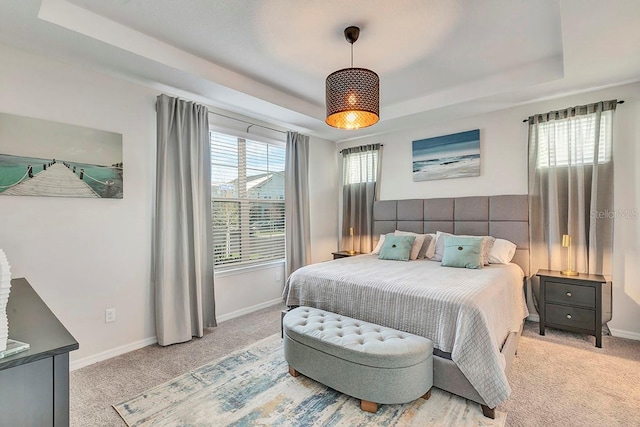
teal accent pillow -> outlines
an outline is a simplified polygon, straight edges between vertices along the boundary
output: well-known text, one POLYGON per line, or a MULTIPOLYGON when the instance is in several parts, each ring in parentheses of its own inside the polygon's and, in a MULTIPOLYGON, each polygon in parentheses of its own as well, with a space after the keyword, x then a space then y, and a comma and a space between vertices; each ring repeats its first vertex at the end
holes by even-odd
POLYGON ((390 233, 385 236, 385 239, 379 254, 379 259, 388 260, 409 261, 412 247, 415 240, 416 236, 396 236, 390 233))
POLYGON ((445 236, 444 245, 444 252, 441 264, 442 266, 464 268, 475 269, 479 269, 483 267, 482 256, 482 249, 483 237, 469 237, 445 236))

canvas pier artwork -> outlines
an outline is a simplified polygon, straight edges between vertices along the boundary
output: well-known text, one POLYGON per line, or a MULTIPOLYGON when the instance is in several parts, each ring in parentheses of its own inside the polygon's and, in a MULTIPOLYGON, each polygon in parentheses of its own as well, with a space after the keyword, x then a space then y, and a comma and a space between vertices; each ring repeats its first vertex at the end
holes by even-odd
POLYGON ((123 199, 123 188, 122 134, 115 133, 15 115, 0 113, 0 196, 38 196, 123 199))

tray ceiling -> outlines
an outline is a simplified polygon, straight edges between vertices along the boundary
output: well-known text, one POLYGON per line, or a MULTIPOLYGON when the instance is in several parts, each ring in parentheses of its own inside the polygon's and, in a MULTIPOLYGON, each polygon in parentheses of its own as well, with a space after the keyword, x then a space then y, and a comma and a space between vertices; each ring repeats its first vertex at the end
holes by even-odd
POLYGON ((162 88, 218 106, 337 141, 445 118, 453 114, 474 114, 546 97, 640 79, 640 27, 635 25, 640 17, 640 4, 626 1, 561 0, 517 1, 491 0, 405 0, 397 3, 384 0, 332 0, 314 1, 286 0, 200 1, 178 2, 171 0, 4 0, 0 6, 0 42, 92 66, 107 72, 162 88), (360 38, 354 46, 354 65, 372 69, 381 76, 381 122, 372 128, 349 132, 332 129, 324 124, 324 80, 330 72, 349 66, 350 50, 341 31, 351 24, 362 27, 360 38))

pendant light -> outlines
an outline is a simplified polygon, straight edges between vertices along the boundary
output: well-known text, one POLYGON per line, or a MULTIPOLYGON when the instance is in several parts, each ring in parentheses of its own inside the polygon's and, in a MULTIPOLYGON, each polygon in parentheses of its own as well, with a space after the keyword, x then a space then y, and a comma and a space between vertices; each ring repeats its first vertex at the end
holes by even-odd
POLYGON ((333 127, 350 130, 362 128, 373 125, 379 121, 379 78, 376 73, 368 69, 353 67, 353 44, 358 40, 360 30, 358 26, 350 26, 344 30, 346 40, 351 44, 351 67, 332 72, 326 79, 326 123, 333 127))

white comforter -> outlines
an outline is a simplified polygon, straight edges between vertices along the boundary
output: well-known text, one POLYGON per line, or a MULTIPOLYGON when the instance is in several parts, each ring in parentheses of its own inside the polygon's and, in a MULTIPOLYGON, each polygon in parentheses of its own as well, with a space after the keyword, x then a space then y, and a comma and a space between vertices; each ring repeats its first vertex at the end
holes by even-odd
POLYGON ((508 398, 510 389, 504 370, 505 362, 499 348, 509 333, 518 330, 523 320, 528 314, 522 291, 523 272, 518 265, 492 265, 479 270, 443 267, 437 262, 423 260, 406 262, 380 260, 374 255, 364 255, 310 265, 294 272, 287 281, 284 292, 287 305, 311 306, 429 338, 439 350, 451 353, 451 358, 490 407, 494 407, 508 398))

